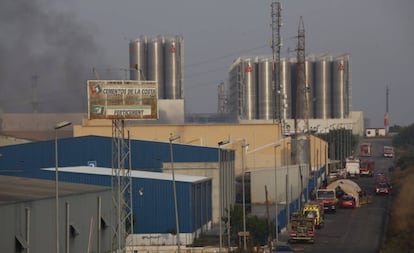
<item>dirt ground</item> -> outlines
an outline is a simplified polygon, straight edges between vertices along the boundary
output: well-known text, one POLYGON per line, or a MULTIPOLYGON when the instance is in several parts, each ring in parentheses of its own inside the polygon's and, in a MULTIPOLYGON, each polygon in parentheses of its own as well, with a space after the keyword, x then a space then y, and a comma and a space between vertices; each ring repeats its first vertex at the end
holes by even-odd
POLYGON ((392 173, 392 181, 393 185, 392 202, 388 225, 388 230, 384 247, 383 252, 414 252, 414 166, 403 170, 396 168, 392 173))

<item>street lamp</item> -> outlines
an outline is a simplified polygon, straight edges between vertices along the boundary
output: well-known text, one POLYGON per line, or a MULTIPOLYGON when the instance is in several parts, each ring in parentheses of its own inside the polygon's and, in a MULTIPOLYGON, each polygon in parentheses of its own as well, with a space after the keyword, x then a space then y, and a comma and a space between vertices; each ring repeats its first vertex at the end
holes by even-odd
POLYGON ((250 145, 244 142, 242 145, 242 188, 243 206, 243 239, 244 251, 248 250, 247 249, 246 232, 246 209, 245 190, 245 156, 246 150, 248 147, 250 145))
POLYGON ((56 218, 56 252, 59 253, 59 188, 58 181, 59 183, 58 170, 58 153, 57 130, 65 127, 71 125, 71 122, 67 121, 57 123, 54 127, 55 135, 55 190, 56 218))
POLYGON ((291 156, 289 156, 288 147, 290 144, 290 142, 285 142, 285 152, 286 170, 286 222, 287 220, 286 225, 287 227, 290 223, 290 197, 289 199, 291 188, 290 190, 289 170, 289 166, 292 160, 287 158, 291 156))
MULTIPOLYGON (((221 146, 222 146, 227 144, 231 142, 228 140, 224 141, 222 141, 218 142, 218 151, 219 171, 219 239, 219 253, 221 253, 223 243, 222 230, 222 224, 223 206, 223 198, 222 194, 223 182, 222 175, 221 156, 221 146)), ((230 222, 229 219, 228 222, 230 222)))
POLYGON ((278 197, 277 180, 277 148, 280 147, 280 144, 278 144, 274 146, 274 156, 275 174, 275 215, 275 235, 276 245, 278 242, 278 206, 278 202, 277 195, 278 197))
POLYGON ((176 185, 174 168, 173 151, 172 146, 172 142, 180 138, 180 136, 178 135, 174 135, 171 133, 169 138, 170 146, 170 150, 171 168, 172 172, 173 188, 174 203, 175 209, 176 230, 177 242, 178 249, 178 253, 180 253, 181 252, 180 247, 180 239, 179 222, 178 209, 177 200, 176 185))

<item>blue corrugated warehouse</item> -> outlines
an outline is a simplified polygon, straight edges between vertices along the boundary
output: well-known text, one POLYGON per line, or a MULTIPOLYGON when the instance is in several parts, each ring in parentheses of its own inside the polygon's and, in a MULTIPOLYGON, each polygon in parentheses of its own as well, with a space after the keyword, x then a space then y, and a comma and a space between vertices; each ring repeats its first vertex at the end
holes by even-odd
MULTIPOLYGON (((60 139, 58 140, 59 150, 59 166, 63 167, 76 166, 87 166, 92 161, 96 166, 112 168, 112 138, 108 137, 90 136, 79 137, 60 139)), ((55 166, 54 140, 36 142, 0 147, 0 152, 3 156, 0 160, 0 170, 14 170, 27 172, 55 166)), ((131 140, 131 165, 133 169, 149 171, 160 172, 162 167, 162 163, 170 162, 170 154, 169 143, 139 140, 131 140)), ((218 149, 216 148, 173 143, 174 155, 174 162, 218 162, 218 149)), ((14 176, 19 176, 17 172, 14 176)))
MULTIPOLYGON (((135 140, 131 140, 131 163, 134 170, 132 175, 133 211, 135 220, 134 233, 158 233, 162 234, 175 232, 175 217, 171 174, 161 173, 162 163, 170 162, 170 143, 135 140)), ((87 136, 82 137, 62 139, 58 140, 59 150, 59 181, 107 186, 111 187, 112 147, 112 139, 108 137, 87 136), (92 164, 103 168, 91 167, 87 164, 92 164), (70 169, 64 167, 78 167, 70 169)), ((180 226, 180 233, 192 235, 206 228, 212 220, 212 183, 211 178, 180 175, 176 175, 177 194, 180 226)), ((3 156, 0 160, 0 174, 55 180, 55 151, 54 141, 44 141, 31 143, 0 147, 0 152, 3 156), (52 172, 43 168, 52 168, 52 172)), ((179 144, 172 144, 174 151, 174 162, 218 162, 218 148, 213 148, 179 144)))

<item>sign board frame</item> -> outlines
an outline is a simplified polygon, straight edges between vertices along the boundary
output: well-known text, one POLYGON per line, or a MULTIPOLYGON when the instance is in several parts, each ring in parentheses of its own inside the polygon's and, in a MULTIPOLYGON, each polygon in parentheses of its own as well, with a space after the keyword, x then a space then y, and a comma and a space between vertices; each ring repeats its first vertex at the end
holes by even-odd
POLYGON ((88 119, 112 119, 151 120, 155 120, 159 118, 158 107, 158 94, 157 83, 154 81, 128 80, 87 80, 88 112, 88 119))

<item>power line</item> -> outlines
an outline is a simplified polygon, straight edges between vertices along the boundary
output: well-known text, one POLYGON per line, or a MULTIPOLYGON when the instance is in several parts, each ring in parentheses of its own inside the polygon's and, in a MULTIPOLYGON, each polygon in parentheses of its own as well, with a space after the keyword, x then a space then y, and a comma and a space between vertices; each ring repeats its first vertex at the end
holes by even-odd
POLYGON ((260 46, 252 48, 239 50, 229 54, 217 57, 204 60, 186 65, 183 67, 188 68, 195 67, 203 64, 210 63, 210 62, 228 58, 234 56, 241 56, 239 55, 246 52, 253 51, 259 49, 267 48, 269 46, 267 45, 264 45, 260 46))

